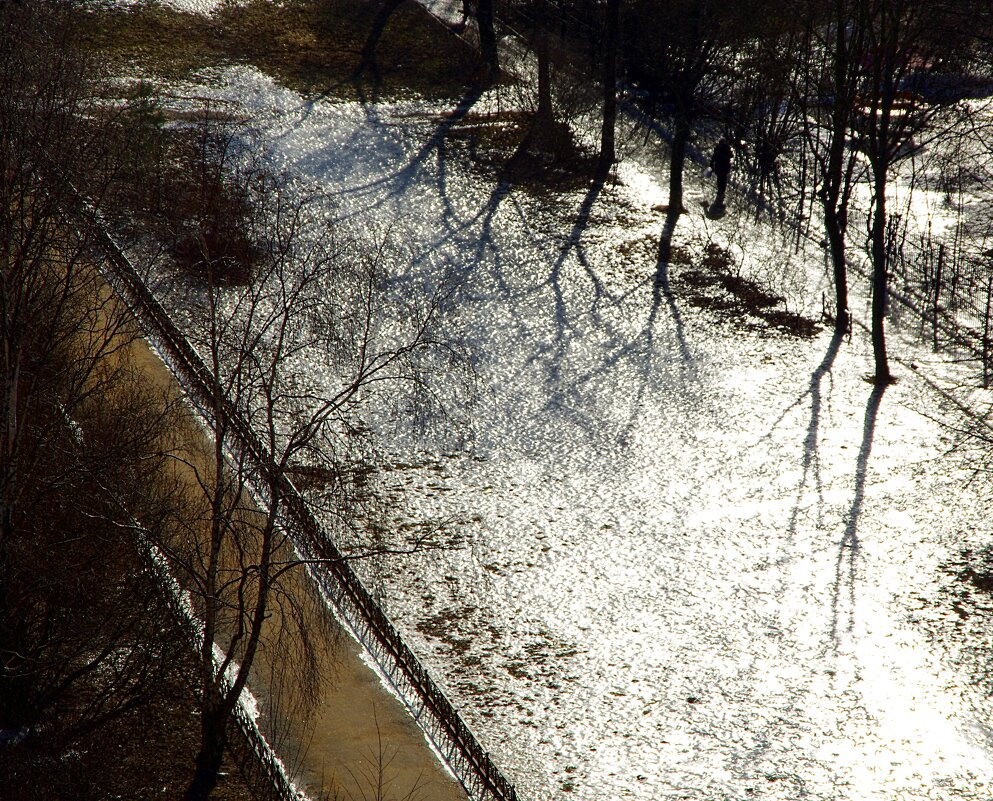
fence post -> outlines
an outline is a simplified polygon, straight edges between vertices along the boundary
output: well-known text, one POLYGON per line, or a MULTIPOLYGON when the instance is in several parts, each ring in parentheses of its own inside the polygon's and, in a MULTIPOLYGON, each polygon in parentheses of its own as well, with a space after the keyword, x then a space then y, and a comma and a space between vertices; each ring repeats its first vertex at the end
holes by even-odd
POLYGON ((941 291, 943 273, 945 248, 944 243, 939 243, 937 264, 934 282, 934 293, 932 323, 932 330, 933 348, 936 352, 939 349, 938 334, 939 300, 941 291))
POLYGON ((986 297, 983 319, 982 354, 982 377, 984 389, 990 386, 990 332, 991 298, 993 294, 993 248, 982 254, 988 258, 987 270, 986 297))

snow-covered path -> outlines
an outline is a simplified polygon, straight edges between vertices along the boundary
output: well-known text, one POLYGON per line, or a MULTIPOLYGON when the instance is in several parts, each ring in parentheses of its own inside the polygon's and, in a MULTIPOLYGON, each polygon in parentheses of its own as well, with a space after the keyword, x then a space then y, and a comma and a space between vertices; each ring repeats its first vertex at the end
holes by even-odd
MULTIPOLYGON (((388 610, 525 799, 986 799, 993 789, 993 750, 986 698, 970 687, 967 652, 987 634, 974 615, 961 624, 948 599, 957 579, 941 567, 965 547, 981 549, 989 534, 982 507, 951 461, 937 459, 949 443, 937 422, 940 398, 909 370, 881 396, 860 378, 870 370, 864 338, 799 340, 698 309, 655 286, 654 242, 662 221, 650 208, 665 199, 653 167, 630 160, 621 167, 622 187, 540 200, 469 171, 420 102, 368 105, 307 101, 248 68, 226 70, 221 85, 202 89, 244 106, 265 134, 274 164, 309 176, 335 195, 344 216, 373 240, 387 234, 408 256, 395 278, 401 287, 431 287, 446 277, 458 286, 449 314, 451 331, 469 346, 482 388, 464 429, 430 432, 374 416, 390 460, 381 471, 386 485, 418 515, 462 519, 462 550, 425 553, 366 567, 388 610)), ((708 235, 698 212, 679 224, 688 238, 708 235)), ((796 279, 818 304, 819 270, 796 279)), ((905 340, 894 346, 921 362, 934 358, 905 340)))

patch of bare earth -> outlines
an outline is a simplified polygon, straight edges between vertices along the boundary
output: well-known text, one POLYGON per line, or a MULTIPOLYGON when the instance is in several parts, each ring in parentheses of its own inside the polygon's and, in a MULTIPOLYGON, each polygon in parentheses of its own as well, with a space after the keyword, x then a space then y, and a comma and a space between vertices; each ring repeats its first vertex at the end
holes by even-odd
POLYGON ((289 87, 300 91, 350 99, 371 99, 414 93, 438 97, 460 97, 475 68, 477 57, 472 48, 442 25, 413 0, 405 0, 391 14, 377 37, 376 17, 382 4, 371 0, 288 0, 278 3, 262 0, 222 5, 212 16, 184 12, 156 3, 145 2, 127 6, 99 7, 86 16, 89 42, 122 72, 138 72, 165 81, 182 79, 208 68, 233 64, 252 64, 289 87))
POLYGON ((822 328, 817 321, 788 310, 785 306, 785 299, 769 292, 756 282, 739 274, 735 269, 728 252, 711 242, 697 266, 693 266, 688 254, 681 252, 679 261, 688 267, 676 274, 676 284, 690 305, 713 311, 746 328, 763 328, 789 335, 807 338, 815 336, 822 328))

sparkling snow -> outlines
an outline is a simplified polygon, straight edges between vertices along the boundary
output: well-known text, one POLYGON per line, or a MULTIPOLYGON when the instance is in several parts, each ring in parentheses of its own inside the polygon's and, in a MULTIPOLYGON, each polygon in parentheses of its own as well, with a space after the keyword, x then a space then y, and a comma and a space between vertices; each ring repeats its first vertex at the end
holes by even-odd
MULTIPOLYGON (((941 459, 952 440, 937 419, 950 413, 934 388, 957 377, 931 353, 893 326, 900 381, 879 397, 862 378, 872 367, 863 330, 834 348, 828 330, 808 341, 741 324, 688 303, 673 267, 673 295, 655 287, 654 247, 662 221, 651 206, 665 201, 662 160, 634 152, 622 165, 620 187, 540 200, 469 170, 430 115, 442 110, 416 101, 364 105, 303 98, 249 68, 231 68, 216 83, 196 89, 243 107, 263 138, 272 166, 297 172, 335 194, 343 219, 375 242, 385 235, 406 255, 394 278, 401 289, 457 282, 448 325, 469 347, 481 385, 466 427, 421 429, 370 411, 387 457, 379 476, 410 517, 459 519, 464 548, 363 564, 367 579, 483 743, 527 799, 973 799, 989 799, 993 782, 988 698, 970 685, 973 655, 989 631, 973 618, 963 628, 947 601, 957 585, 942 564, 990 540, 983 502, 954 459, 941 459), (575 225, 585 209, 589 227, 575 225)), ((796 256, 755 223, 705 220, 698 205, 713 189, 692 182, 676 241, 697 250, 711 238, 731 244, 748 274, 762 275, 799 310, 818 311, 825 284, 820 252, 796 256)), ((866 298, 857 294, 853 310, 864 317, 866 298)))

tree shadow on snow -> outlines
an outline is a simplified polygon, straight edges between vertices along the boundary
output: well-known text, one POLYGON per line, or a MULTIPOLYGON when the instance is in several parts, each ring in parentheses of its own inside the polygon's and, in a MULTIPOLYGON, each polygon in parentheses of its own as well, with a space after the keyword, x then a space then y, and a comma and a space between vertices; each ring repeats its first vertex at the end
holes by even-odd
POLYGON ((637 342, 641 344, 644 361, 625 427, 621 437, 622 444, 627 442, 641 415, 642 404, 652 376, 658 372, 655 356, 656 344, 656 326, 664 297, 670 315, 682 365, 690 365, 694 360, 685 337, 683 320, 669 282, 669 270, 671 259, 672 240, 679 215, 678 210, 668 211, 660 235, 655 274, 652 281, 651 301, 645 323, 637 337, 627 346, 632 350, 637 342))
MULTIPOLYGON (((789 414, 802 405, 809 397, 810 413, 803 442, 803 452, 800 478, 797 483, 795 499, 787 527, 788 541, 792 542, 798 532, 800 515, 806 507, 803 502, 805 490, 812 484, 817 497, 817 528, 821 528, 824 505, 819 448, 821 418, 825 392, 825 381, 831 380, 833 367, 846 333, 835 330, 820 364, 813 370, 807 388, 788 405, 783 410, 756 444, 768 446, 772 441, 772 436, 789 414)), ((793 557, 786 557, 774 563, 780 564, 793 557)))
POLYGON ((799 517, 803 507, 802 499, 805 489, 811 481, 817 496, 818 524, 824 507, 822 481, 820 467, 819 445, 820 425, 825 381, 831 377, 832 368, 845 335, 843 331, 836 330, 831 339, 828 348, 822 361, 813 372, 806 392, 780 416, 779 421, 806 398, 810 397, 810 416, 804 440, 801 477, 798 483, 795 502, 788 525, 788 532, 791 542, 797 532, 799 517))
MULTIPOLYGON (((492 231, 493 218, 514 187, 508 178, 503 178, 497 186, 482 213, 482 226, 471 265, 485 265, 505 303, 529 302, 550 291, 554 328, 548 340, 539 340, 520 366, 522 373, 537 366, 545 376, 548 394, 545 406, 587 435, 599 439, 607 436, 613 443, 627 441, 638 418, 638 408, 659 367, 655 352, 658 320, 664 294, 662 284, 655 283, 645 322, 636 333, 627 332, 623 324, 614 324, 603 312, 605 306, 616 308, 637 295, 643 285, 618 294, 613 293, 595 269, 584 241, 594 209, 604 190, 606 180, 600 177, 591 183, 576 212, 570 232, 560 245, 542 278, 519 286, 520 265, 515 261, 505 263, 492 231), (611 386, 611 392, 617 391, 611 376, 622 362, 633 363, 637 384, 631 402, 631 415, 627 425, 609 435, 602 422, 583 409, 589 406, 586 395, 590 386, 611 386), (601 354, 582 364, 570 364, 570 345, 590 330, 598 332, 594 342, 601 354), (577 296, 568 290, 577 286, 571 258, 589 281, 590 290, 577 296), (577 308, 576 297, 582 305, 577 308)), ((534 341, 534 332, 524 318, 517 340, 523 342, 534 341)), ((691 360, 685 340, 680 337, 680 349, 685 361, 691 360)), ((523 210, 522 223, 527 224, 523 210)), ((595 344, 587 337, 586 344, 595 344)))
MULTIPOLYGON (((341 194, 352 195, 368 194, 378 189, 385 189, 379 198, 348 216, 359 216, 381 207, 386 203, 400 199, 413 187, 419 185, 423 168, 433 154, 436 158, 437 168, 434 180, 443 208, 443 220, 450 233, 465 228, 472 220, 461 224, 457 222, 448 187, 448 153, 447 138, 451 130, 466 116, 479 100, 484 90, 482 86, 478 85, 469 89, 459 100, 452 110, 439 116, 436 126, 416 152, 398 169, 375 179, 341 190, 341 194)), ((360 104, 366 111, 367 116, 378 114, 375 99, 367 103, 360 93, 360 104)), ((375 126, 384 124, 382 119, 376 116, 369 119, 375 126)))
POLYGON ((561 367, 570 335, 570 330, 574 330, 566 305, 562 284, 562 272, 570 254, 575 252, 577 259, 591 280, 594 291, 593 298, 590 304, 590 311, 597 319, 600 301, 605 297, 613 300, 600 279, 593 270, 581 242, 582 236, 588 226, 593 207, 604 186, 604 179, 598 178, 592 183, 579 208, 575 222, 565 243, 550 269, 547 283, 554 294, 556 335, 553 349, 553 353, 549 361, 549 381, 557 385, 561 380, 561 367))
POLYGON ((668 215, 660 239, 659 258, 652 284, 651 300, 644 323, 634 335, 614 331, 608 320, 600 319, 596 309, 601 299, 607 299, 613 306, 619 306, 639 290, 634 289, 617 297, 611 295, 596 276, 579 243, 580 238, 588 223, 593 204, 603 185, 602 181, 590 189, 582 205, 568 245, 552 271, 551 281, 556 290, 560 343, 564 343, 566 319, 558 282, 558 272, 571 249, 575 249, 580 262, 593 282, 595 291, 592 313, 600 330, 606 334, 602 349, 608 353, 598 364, 572 379, 570 386, 574 392, 580 387, 596 379, 608 378, 621 362, 626 361, 635 365, 636 385, 629 401, 630 409, 626 423, 619 430, 615 440, 623 446, 630 442, 632 432, 641 418, 645 396, 660 372, 657 347, 658 324, 664 298, 674 323, 674 332, 680 356, 680 362, 684 367, 694 362, 683 332, 683 321, 668 282, 668 268, 672 236, 679 215, 668 215))
POLYGON ((863 425, 863 437, 856 463, 854 495, 843 535, 838 545, 832 596, 830 636, 836 650, 839 646, 841 630, 848 634, 854 629, 855 597, 855 586, 857 579, 857 561, 860 545, 858 526, 863 509, 868 462, 875 432, 877 416, 886 385, 877 385, 871 393, 866 408, 863 425), (843 610, 843 595, 846 602, 843 610))
MULTIPOLYGON (((587 230, 593 208, 604 187, 604 179, 597 178, 591 184, 578 209, 571 231, 549 267, 547 277, 527 287, 523 293, 513 291, 507 276, 503 275, 498 249, 490 238, 492 217, 496 208, 512 187, 509 177, 503 177, 491 201, 491 206, 485 219, 477 253, 477 264, 482 259, 484 249, 491 249, 494 255, 493 271, 497 283, 507 299, 518 299, 539 294, 551 289, 554 307, 553 316, 555 327, 553 342, 540 344, 521 366, 525 370, 538 362, 546 374, 549 393, 546 407, 568 415, 570 422, 589 435, 595 435, 603 429, 600 424, 581 415, 581 390, 599 371, 594 369, 580 375, 563 377, 570 342, 577 336, 577 321, 590 314, 598 331, 609 328, 599 315, 602 301, 617 303, 617 298, 613 297, 593 268, 582 242, 583 233, 587 230), (577 313, 569 309, 565 289, 564 271, 571 253, 575 255, 593 286, 592 298, 583 298, 589 305, 577 313)), ((523 331, 522 336, 529 337, 529 331, 523 331)), ((507 175, 513 167, 508 164, 507 175)))
POLYGON ((678 208, 667 210, 664 226, 660 235, 653 293, 653 313, 657 308, 660 302, 660 297, 664 296, 673 320, 681 357, 684 363, 691 363, 693 359, 688 347, 685 336, 683 320, 679 309, 676 304, 669 280, 669 269, 671 261, 672 240, 680 212, 678 208))

